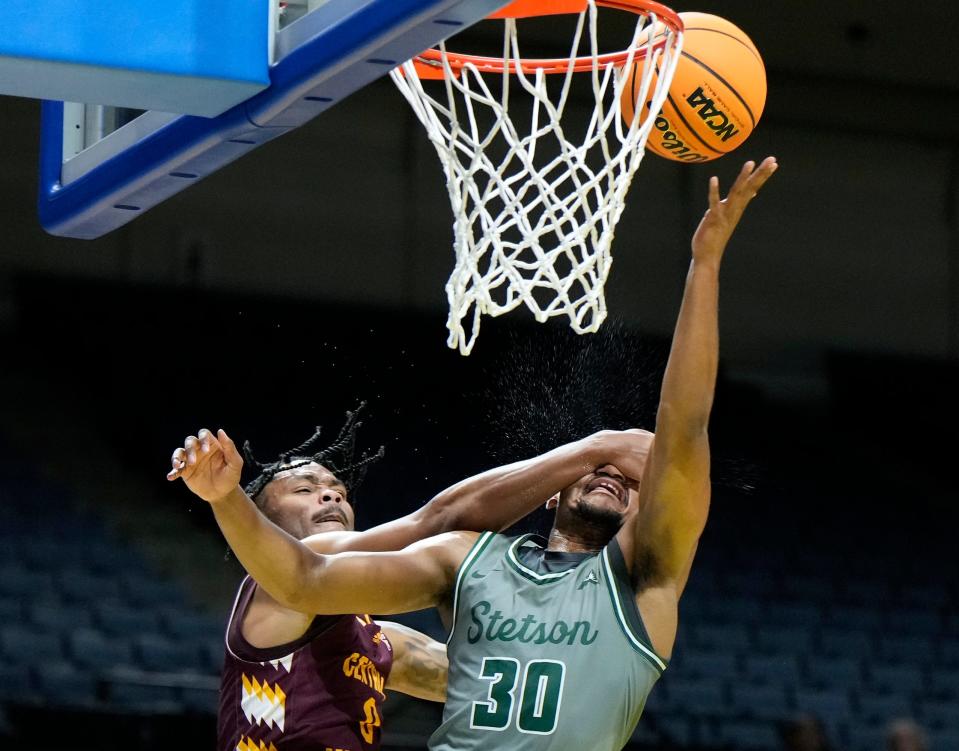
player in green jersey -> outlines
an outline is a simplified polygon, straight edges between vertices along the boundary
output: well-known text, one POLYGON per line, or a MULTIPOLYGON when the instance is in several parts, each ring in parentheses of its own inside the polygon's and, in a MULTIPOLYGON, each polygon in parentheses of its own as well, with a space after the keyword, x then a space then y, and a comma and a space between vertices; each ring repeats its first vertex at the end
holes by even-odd
POLYGON ((199 436, 204 452, 192 452, 180 471, 186 478, 195 470, 223 475, 222 493, 206 496, 228 541, 252 577, 285 606, 314 613, 363 612, 392 613, 437 606, 452 613, 448 694, 443 723, 431 739, 432 749, 508 748, 565 751, 621 748, 632 733, 649 691, 672 653, 677 627, 679 602, 708 513, 710 495, 708 427, 718 362, 718 275, 725 248, 748 203, 778 167, 771 156, 758 165, 747 161, 726 198, 721 200, 717 177, 709 181, 709 208, 693 237, 691 262, 662 387, 655 434, 629 431, 602 449, 602 434, 580 443, 577 462, 569 459, 576 451, 565 446, 531 464, 518 464, 522 480, 501 467, 496 477, 519 507, 547 499, 557 513, 548 541, 527 536, 511 540, 492 534, 453 532, 425 539, 398 552, 319 555, 269 525, 236 486, 242 461, 225 432, 199 436))

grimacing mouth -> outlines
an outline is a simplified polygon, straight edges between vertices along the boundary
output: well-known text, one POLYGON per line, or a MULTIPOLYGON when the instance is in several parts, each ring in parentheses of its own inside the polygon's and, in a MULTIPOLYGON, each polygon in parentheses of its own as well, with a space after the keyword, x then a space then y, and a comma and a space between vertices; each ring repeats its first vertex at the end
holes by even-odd
POLYGON ((346 524, 346 520, 345 516, 342 512, 338 511, 325 510, 312 516, 311 519, 314 524, 318 524, 326 522, 338 522, 344 525, 346 524))
POLYGON ((600 475, 589 482, 584 490, 587 494, 599 489, 603 489, 617 498, 620 502, 625 503, 626 499, 626 489, 622 482, 614 478, 604 475, 600 475))

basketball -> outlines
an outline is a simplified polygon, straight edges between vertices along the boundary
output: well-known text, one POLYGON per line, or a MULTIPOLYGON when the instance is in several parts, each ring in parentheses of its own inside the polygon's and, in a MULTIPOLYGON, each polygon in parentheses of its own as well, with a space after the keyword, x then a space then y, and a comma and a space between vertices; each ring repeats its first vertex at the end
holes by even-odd
MULTIPOLYGON (((746 140, 760 119, 765 103, 767 88, 764 64, 756 47, 746 34, 732 23, 718 16, 695 12, 680 13, 685 26, 682 53, 665 103, 646 144, 646 149, 668 159, 689 163, 710 161, 736 149, 746 140)), ((642 63, 640 61, 627 75, 620 102, 622 116, 628 124, 632 122, 635 104, 641 84, 642 63)))

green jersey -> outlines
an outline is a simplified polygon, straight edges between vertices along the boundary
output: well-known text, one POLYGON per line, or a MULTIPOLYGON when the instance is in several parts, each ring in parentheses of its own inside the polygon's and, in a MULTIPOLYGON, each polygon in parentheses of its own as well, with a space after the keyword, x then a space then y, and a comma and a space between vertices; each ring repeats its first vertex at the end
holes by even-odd
POLYGON ((586 555, 561 570, 550 570, 543 539, 528 535, 512 538, 486 532, 480 536, 458 569, 454 599, 453 626, 448 643, 449 669, 447 697, 442 723, 429 740, 432 751, 461 751, 496 748, 502 751, 617 751, 626 744, 638 722, 650 690, 667 665, 654 653, 639 615, 625 562, 615 538, 599 553, 586 555))

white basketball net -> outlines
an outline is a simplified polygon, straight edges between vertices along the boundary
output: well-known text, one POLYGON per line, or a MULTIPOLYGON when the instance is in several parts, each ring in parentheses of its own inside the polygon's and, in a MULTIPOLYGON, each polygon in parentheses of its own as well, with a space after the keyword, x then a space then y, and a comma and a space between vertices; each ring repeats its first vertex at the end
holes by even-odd
MULTIPOLYGON (((568 140, 561 123, 575 73, 572 68, 550 77, 558 80, 548 88, 545 72, 485 73, 501 90, 495 95, 476 66, 470 62, 455 77, 444 45, 440 45, 445 80, 425 82, 446 92, 443 101, 427 93, 410 60, 390 74, 424 126, 441 159, 454 214, 455 266, 446 288, 450 308, 448 345, 467 356, 476 342, 482 313, 497 317, 524 303, 541 323, 551 316, 567 315, 576 333, 596 332, 607 314, 603 288, 611 265, 610 247, 630 182, 643 157, 645 143, 668 92, 681 47, 682 34, 666 28, 666 45, 656 50, 653 43, 663 41, 659 30, 640 39, 642 29, 656 22, 656 17, 639 15, 624 67, 598 64, 597 7, 592 0, 577 21, 570 59, 577 56, 584 33, 588 36, 592 67, 590 74, 595 107, 580 143, 568 140), (646 53, 633 121, 627 125, 620 114, 620 95, 634 62, 639 63, 643 47, 646 53), (529 127, 522 133, 509 115, 510 97, 528 101, 529 127), (645 115, 641 103, 652 101, 645 115), (653 83, 654 67, 662 72, 653 83), (471 319, 469 334, 463 327, 471 319)), ((515 20, 504 20, 504 60, 518 60, 521 56, 515 20)))

